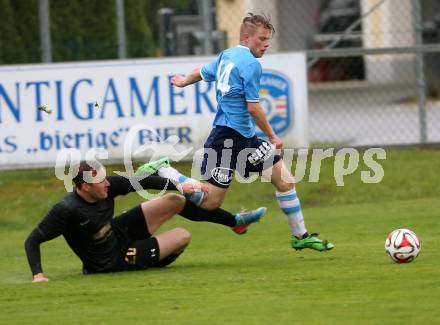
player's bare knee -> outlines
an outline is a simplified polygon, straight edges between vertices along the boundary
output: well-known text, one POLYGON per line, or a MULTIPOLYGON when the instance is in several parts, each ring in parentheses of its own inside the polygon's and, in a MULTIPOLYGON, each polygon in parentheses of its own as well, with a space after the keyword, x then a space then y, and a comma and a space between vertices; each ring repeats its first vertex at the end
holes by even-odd
POLYGON ((176 238, 180 239, 179 240, 179 247, 182 248, 186 247, 190 243, 191 239, 191 233, 187 230, 183 228, 177 228, 173 230, 176 232, 176 238))
POLYGON ((168 193, 167 192, 166 197, 170 205, 178 207, 183 207, 185 204, 185 199, 182 195, 175 193, 168 193))
POLYGON ((163 197, 165 197, 171 202, 178 202, 182 196, 180 194, 174 193, 168 193, 163 197))

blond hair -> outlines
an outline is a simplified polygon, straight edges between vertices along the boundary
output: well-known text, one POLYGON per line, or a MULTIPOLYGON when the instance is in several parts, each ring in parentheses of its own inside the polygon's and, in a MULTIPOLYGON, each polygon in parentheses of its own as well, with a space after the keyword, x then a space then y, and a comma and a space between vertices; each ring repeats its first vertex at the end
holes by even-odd
POLYGON ((276 33, 275 32, 274 26, 272 25, 270 21, 270 17, 266 17, 265 15, 255 15, 251 13, 247 13, 249 14, 243 19, 240 29, 240 36, 241 36, 246 33, 253 35, 259 26, 261 26, 271 31, 272 34, 276 33))

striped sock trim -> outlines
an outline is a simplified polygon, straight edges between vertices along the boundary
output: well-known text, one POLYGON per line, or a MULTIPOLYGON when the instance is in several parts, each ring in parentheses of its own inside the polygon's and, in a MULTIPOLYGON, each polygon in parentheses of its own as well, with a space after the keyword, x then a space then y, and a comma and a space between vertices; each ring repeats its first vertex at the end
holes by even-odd
POLYGON ((293 200, 297 198, 296 188, 295 190, 295 188, 291 190, 286 192, 276 192, 276 196, 279 201, 284 201, 293 200))
POLYGON ((296 213, 301 211, 301 207, 300 205, 296 205, 298 206, 287 208, 281 208, 282 210, 285 214, 296 213))
POLYGON ((304 220, 301 209, 301 205, 295 189, 293 189, 287 192, 276 192, 276 196, 280 207, 286 216, 293 235, 299 237, 308 232, 305 227, 304 220))

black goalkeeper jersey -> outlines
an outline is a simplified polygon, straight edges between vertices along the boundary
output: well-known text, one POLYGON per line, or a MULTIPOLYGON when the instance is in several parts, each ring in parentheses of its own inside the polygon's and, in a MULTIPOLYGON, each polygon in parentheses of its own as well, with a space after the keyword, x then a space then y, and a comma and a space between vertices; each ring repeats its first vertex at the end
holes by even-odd
MULTIPOLYGON (((106 177, 110 184, 108 188, 108 197, 91 204, 77 194, 76 190, 68 194, 58 203, 54 206, 33 231, 26 241, 25 248, 33 274, 42 272, 39 245, 40 243, 63 235, 67 243, 83 263, 83 267, 86 272, 102 272, 111 271, 125 253, 128 247, 128 241, 123 232, 113 225, 114 205, 114 198, 119 195, 123 195, 135 191, 128 178, 117 176, 106 177)), ((140 181, 141 186, 146 189, 176 189, 174 185, 166 179, 155 176, 150 176, 140 181)))

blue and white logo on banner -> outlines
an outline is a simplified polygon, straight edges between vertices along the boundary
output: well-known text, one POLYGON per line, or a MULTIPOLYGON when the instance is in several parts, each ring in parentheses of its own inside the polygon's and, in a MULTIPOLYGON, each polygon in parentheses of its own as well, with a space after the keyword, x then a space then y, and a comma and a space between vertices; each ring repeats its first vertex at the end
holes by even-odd
MULTIPOLYGON (((293 126, 293 113, 291 87, 290 80, 282 74, 276 71, 270 71, 264 70, 260 82, 260 103, 266 114, 268 121, 277 135, 281 135, 293 126)), ((265 136, 259 129, 256 134, 259 138, 265 136)))

